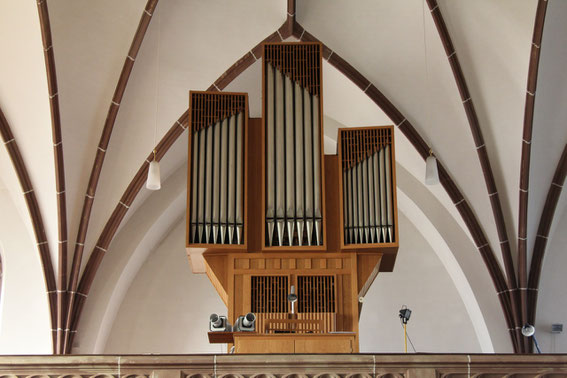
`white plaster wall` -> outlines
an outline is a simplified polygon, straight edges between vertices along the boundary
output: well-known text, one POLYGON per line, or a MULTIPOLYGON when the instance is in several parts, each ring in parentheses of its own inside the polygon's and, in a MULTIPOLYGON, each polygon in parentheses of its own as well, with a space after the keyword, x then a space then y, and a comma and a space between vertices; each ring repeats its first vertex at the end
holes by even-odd
MULTIPOLYGON (((456 288, 451 278, 437 255, 419 231, 403 213, 399 213, 400 245, 395 267, 393 273, 379 273, 365 298, 360 319, 360 352, 399 353, 404 351, 403 329, 400 323, 398 312, 404 304, 413 311, 407 328, 417 352, 464 353, 480 353, 481 349, 470 318, 456 288)), ((413 350, 408 342, 408 352, 413 350)))
POLYGON ((564 187, 557 207, 557 211, 545 254, 541 275, 536 320, 536 337, 543 353, 567 353, 567 299, 567 276, 565 272, 567 265, 567 223, 567 194, 564 187), (554 322, 564 324, 564 332, 560 334, 551 334, 551 326, 554 322))
MULTIPOLYGON (((410 334, 419 352, 481 352, 471 321, 450 277, 437 256, 418 231, 404 215, 400 214, 399 218, 403 239, 394 273, 380 274, 366 297, 361 319, 361 352, 403 352, 403 339, 397 313, 402 304, 407 304, 414 312, 409 328, 410 334)), ((203 353, 224 352, 224 346, 209 344, 206 336, 208 316, 213 312, 226 313, 226 309, 206 276, 192 274, 184 250, 184 218, 148 258, 138 273, 121 304, 104 352, 109 353, 203 353)))
POLYGON ((1 180, 0 181, 0 252, 2 259, 3 278, 0 302, 0 354, 52 354, 51 330, 48 299, 41 265, 38 252, 34 242, 29 237, 26 227, 1 180))
POLYGON ((209 344, 207 337, 208 318, 211 313, 227 314, 226 308, 205 274, 192 274, 185 250, 185 219, 183 218, 148 258, 132 283, 121 305, 110 333, 104 353, 219 353, 227 350, 219 344, 209 344))
MULTIPOLYGON (((41 32, 36 2, 7 0, 0 0, 0 48, 2 55, 0 62, 0 106, 10 126, 21 153, 37 198, 39 209, 42 213, 45 230, 56 274, 58 267, 58 241, 57 210, 53 145, 52 139, 51 116, 41 32)), ((22 189, 19 185, 12 185, 14 181, 6 181, 5 184, 14 197, 22 189)))

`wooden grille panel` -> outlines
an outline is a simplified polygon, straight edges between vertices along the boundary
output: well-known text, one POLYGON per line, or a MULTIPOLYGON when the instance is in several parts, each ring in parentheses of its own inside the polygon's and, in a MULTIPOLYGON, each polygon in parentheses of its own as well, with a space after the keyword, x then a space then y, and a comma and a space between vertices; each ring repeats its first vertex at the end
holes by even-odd
POLYGON ((334 312, 336 311, 335 300, 335 277, 331 275, 325 275, 315 276, 312 275, 308 276, 297 276, 298 288, 298 313, 319 313, 334 312))
POLYGON ((288 294, 288 276, 251 276, 251 312, 256 313, 288 313, 288 308, 287 296, 288 294))
POLYGON ((378 151, 385 146, 392 144, 392 130, 389 128, 366 128, 362 129, 341 129, 340 132, 342 155, 341 161, 343 170, 349 169, 366 159, 370 156, 378 151))
POLYGON ((301 87, 307 89, 311 95, 319 95, 321 86, 321 53, 322 45, 318 43, 295 43, 283 44, 278 43, 274 44, 266 44, 264 47, 264 60, 273 66, 290 78, 293 82, 297 82, 301 87))
POLYGON ((240 112, 246 111, 246 94, 241 94, 214 92, 198 92, 192 91, 190 94, 190 114, 191 130, 194 132, 213 125, 220 120, 225 119, 240 112))

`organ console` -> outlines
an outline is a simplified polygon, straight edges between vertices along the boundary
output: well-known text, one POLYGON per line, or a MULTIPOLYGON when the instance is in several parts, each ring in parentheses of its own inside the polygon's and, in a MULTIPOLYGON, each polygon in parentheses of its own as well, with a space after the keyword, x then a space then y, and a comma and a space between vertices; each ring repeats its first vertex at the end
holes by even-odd
POLYGON ((397 217, 394 136, 394 128, 390 126, 339 129, 337 141, 337 155, 323 155, 322 46, 317 43, 274 43, 263 45, 263 119, 248 118, 248 99, 245 93, 190 92, 190 131, 188 149, 187 251, 194 272, 206 273, 228 309, 228 321, 232 324, 250 312, 255 316, 255 332, 235 332, 217 339, 234 344, 236 353, 358 352, 358 321, 361 305, 359 299, 365 295, 378 273, 393 270, 399 239, 397 217))

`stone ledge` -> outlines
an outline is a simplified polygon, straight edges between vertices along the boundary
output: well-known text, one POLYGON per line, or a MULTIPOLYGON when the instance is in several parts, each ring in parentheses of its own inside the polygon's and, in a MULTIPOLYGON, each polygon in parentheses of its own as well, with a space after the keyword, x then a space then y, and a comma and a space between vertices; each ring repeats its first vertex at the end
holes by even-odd
POLYGON ((82 355, 60 356, 0 356, 0 378, 383 378, 409 378, 506 377, 511 376, 552 378, 567 377, 567 355, 467 354, 357 354, 331 355, 275 355, 82 355))

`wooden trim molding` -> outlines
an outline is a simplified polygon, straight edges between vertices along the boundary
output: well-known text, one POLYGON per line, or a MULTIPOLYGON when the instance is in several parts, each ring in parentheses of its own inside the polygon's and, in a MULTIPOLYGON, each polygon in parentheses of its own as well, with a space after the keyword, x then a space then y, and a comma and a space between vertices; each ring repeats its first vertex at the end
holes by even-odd
POLYGON ((555 212, 567 174, 567 145, 566 143, 561 157, 558 163, 550 186, 542 213, 533 250, 529 274, 528 287, 528 324, 535 324, 539 284, 545 252, 550 231, 555 212))
POLYGON ((55 162, 55 178, 58 214, 58 264, 56 290, 57 301, 56 312, 57 321, 56 330, 55 354, 61 354, 63 350, 63 342, 67 301, 67 234, 67 222, 65 178, 64 161, 59 100, 54 53, 47 2, 42 0, 37 2, 42 38, 48 85, 49 99, 51 113, 52 135, 55 162))
MULTIPOLYGON (((534 27, 528 73, 523 128, 519 192, 518 246, 518 279, 521 310, 521 323, 526 324, 528 316, 527 290, 528 284, 527 261, 527 232, 528 210, 528 200, 530 165, 530 160, 533 124, 534 108, 537 83, 539 61, 543 31, 548 0, 539 0, 536 13, 534 27)), ((524 346, 529 349, 529 344, 524 346)))
MULTIPOLYGON (((514 289, 511 296, 512 306, 512 311, 515 327, 519 326, 519 305, 516 293, 517 283, 510 245, 501 203, 490 162, 485 142, 471 95, 457 54, 437 0, 426 0, 449 62, 463 105, 469 124, 483 174, 496 226, 507 279, 507 289, 514 289)), ((515 345, 521 337, 519 328, 517 328, 514 341, 515 345)))
POLYGON ((69 294, 68 299, 65 330, 65 341, 63 348, 63 353, 69 353, 71 348, 70 339, 72 316, 75 305, 85 239, 87 234, 92 208, 101 171, 104 163, 105 155, 120 106, 121 101, 127 85, 136 58, 155 9, 159 0, 148 0, 146 4, 126 58, 114 92, 97 149, 94 163, 91 172, 82 210, 78 232, 75 245, 68 289, 69 294))
POLYGON ((51 257, 50 249, 48 244, 44 226, 42 216, 30 177, 17 143, 12 132, 8 122, 0 107, 0 133, 5 147, 9 155, 20 184, 30 217, 42 266, 47 289, 47 295, 49 300, 50 308, 53 343, 54 351, 55 347, 57 325, 56 312, 57 301, 56 292, 56 282, 51 257))

